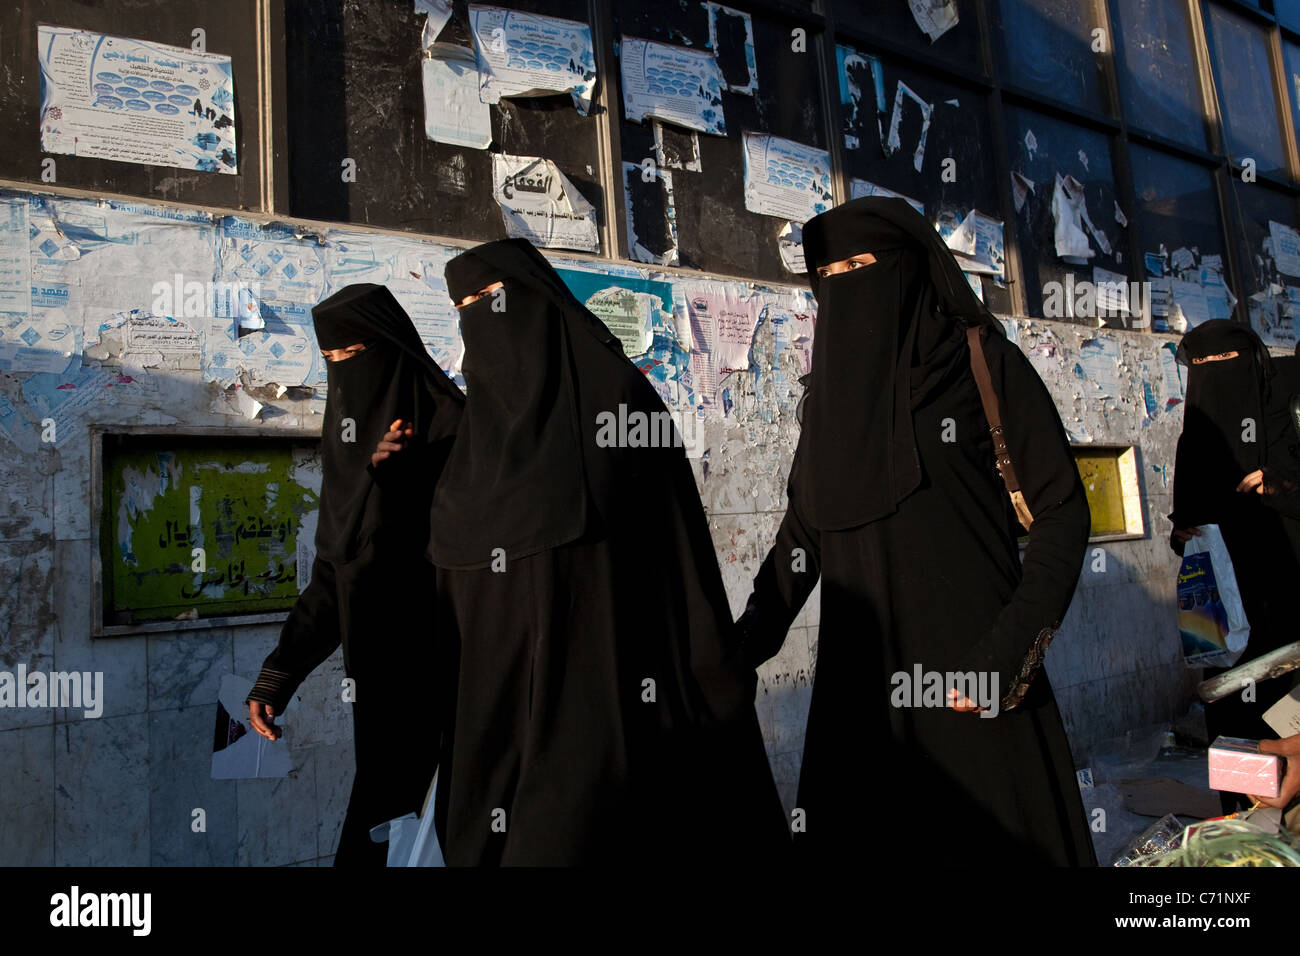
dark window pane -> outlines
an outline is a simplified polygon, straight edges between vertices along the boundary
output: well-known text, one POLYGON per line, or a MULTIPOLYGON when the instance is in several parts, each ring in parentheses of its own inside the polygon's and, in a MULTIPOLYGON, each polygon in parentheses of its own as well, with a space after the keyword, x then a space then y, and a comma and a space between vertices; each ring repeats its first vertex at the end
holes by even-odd
POLYGON ((1283 42, 1285 84, 1292 114, 1294 127, 1300 135, 1300 45, 1287 41, 1283 42))
MULTIPOLYGON (((990 137, 986 97, 962 87, 936 81, 925 74, 841 45, 836 50, 845 128, 843 132, 845 170, 851 186, 863 191, 861 180, 920 202, 932 222, 958 222, 973 209, 993 218, 1001 218, 990 137), (896 147, 890 143, 896 105, 898 116, 896 147), (884 111, 878 113, 878 103, 884 101, 884 111)), ((986 300, 992 309, 1006 311, 1011 307, 1005 288, 998 288, 991 280, 984 283, 986 300)))
POLYGON ((1007 82, 1094 112, 1110 113, 1102 70, 1104 53, 1093 53, 1093 30, 1098 27, 1093 4, 1074 0, 1000 0, 1001 26, 996 35, 1007 82))
POLYGON ((1300 0, 1274 0, 1274 8, 1276 15, 1280 21, 1295 29, 1300 29, 1300 0))
POLYGON ((1263 29, 1239 15, 1216 5, 1208 9, 1208 38, 1220 109, 1226 132, 1228 153, 1235 161, 1254 160, 1259 172, 1279 172, 1285 164, 1271 73, 1267 34, 1263 29))
POLYGON ((1121 60, 1120 76, 1124 112, 1131 127, 1198 148, 1206 148, 1203 104, 1195 63, 1191 32, 1185 0, 1115 0, 1117 47, 1121 60))
POLYGON ((1137 204, 1132 218, 1144 257, 1145 277, 1154 284, 1153 303, 1157 303, 1155 325, 1158 331, 1163 325, 1158 304, 1162 287, 1166 288, 1192 326, 1207 318, 1228 318, 1231 297, 1224 295, 1222 286, 1226 279, 1221 221, 1212 170, 1204 166, 1134 144, 1130 151, 1137 204))
POLYGON ((1250 323, 1266 344, 1291 349, 1295 347, 1297 330, 1294 317, 1300 312, 1300 268, 1295 249, 1297 238, 1294 234, 1300 224, 1300 214, 1296 199, 1261 184, 1247 184, 1234 180, 1233 190, 1240 214, 1240 260, 1245 271, 1242 281, 1250 323))
POLYGON ((1081 281, 1096 282, 1095 268, 1129 277, 1126 233, 1116 219, 1116 195, 1110 137, 1102 133, 1073 125, 1032 110, 1008 108, 1005 113, 1009 155, 1013 180, 1018 175, 1034 184, 1017 213, 1015 228, 1028 313, 1033 316, 1095 323, 1095 318, 1061 313, 1057 306, 1068 273, 1074 275, 1069 287, 1081 281), (1061 177, 1065 200, 1076 202, 1082 196, 1075 239, 1093 253, 1081 256, 1083 263, 1066 261, 1058 252, 1057 223, 1053 201, 1057 178, 1061 177))
POLYGON ((927 26, 938 34, 932 39, 914 16, 907 0, 891 0, 887 2, 855 0, 834 0, 829 5, 835 21, 872 37, 879 37, 906 48, 930 54, 969 71, 984 72, 979 51, 979 12, 976 6, 984 0, 932 0, 923 5, 935 9, 927 26), (944 29, 954 12, 957 18, 956 24, 944 29))

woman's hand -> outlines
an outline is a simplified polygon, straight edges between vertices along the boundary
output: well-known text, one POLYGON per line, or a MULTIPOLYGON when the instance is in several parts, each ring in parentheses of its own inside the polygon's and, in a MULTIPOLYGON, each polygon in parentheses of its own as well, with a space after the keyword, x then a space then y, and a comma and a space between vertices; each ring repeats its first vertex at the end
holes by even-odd
POLYGON ((273 741, 278 739, 283 734, 283 729, 274 724, 274 708, 259 701, 249 700, 249 721, 254 730, 265 738, 273 741))
POLYGON ((1264 494, 1264 478, 1262 469, 1257 469, 1244 477, 1235 490, 1242 493, 1249 493, 1253 491, 1258 494, 1264 494))
POLYGON ((387 432, 383 435, 371 457, 371 464, 376 467, 393 453, 403 450, 405 440, 412 438, 414 434, 414 428, 399 418, 391 423, 387 432))
POLYGON ((1172 536, 1173 540, 1181 544, 1186 544, 1193 537, 1202 535, 1201 530, 1197 527, 1183 529, 1174 529, 1172 536))
POLYGON ((1277 754, 1287 758, 1286 770, 1277 798, 1268 798, 1251 795, 1251 799, 1263 807, 1283 809, 1300 793, 1300 733, 1276 740, 1268 739, 1259 741, 1259 749, 1261 753, 1277 754))
POLYGON ((976 704, 964 695, 960 695, 956 688, 950 688, 947 692, 947 706, 956 711, 964 713, 978 713, 984 709, 976 704))

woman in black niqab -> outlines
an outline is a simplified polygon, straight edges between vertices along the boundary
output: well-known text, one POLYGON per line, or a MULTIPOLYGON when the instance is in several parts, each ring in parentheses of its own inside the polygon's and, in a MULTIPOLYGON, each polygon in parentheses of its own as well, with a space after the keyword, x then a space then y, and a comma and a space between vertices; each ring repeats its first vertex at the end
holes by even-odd
POLYGON ((527 241, 514 239, 479 246, 448 263, 448 291, 457 303, 499 281, 503 287, 461 308, 467 402, 465 418, 433 503, 429 556, 438 569, 439 627, 457 638, 456 714, 437 789, 435 819, 448 865, 543 865, 774 861, 790 843, 755 714, 753 674, 740 664, 730 643, 730 612, 694 478, 680 444, 635 445, 609 428, 610 418, 668 424, 668 410, 607 328, 571 295, 545 259, 527 241))
POLYGON ((789 507, 739 625, 749 661, 756 665, 779 651, 789 626, 821 576, 817 661, 797 801, 806 814, 806 831, 795 835, 796 852, 810 864, 864 856, 892 863, 922 860, 969 868, 1021 864, 1085 865, 1095 860, 1068 744, 1042 659, 1073 595, 1090 527, 1086 499, 1053 400, 1026 359, 971 290, 933 227, 901 199, 858 199, 814 218, 803 228, 805 257, 818 306, 811 379, 788 488, 789 507), (1034 518, 1022 566, 1017 549, 1018 524, 994 462, 992 441, 970 364, 967 328, 978 328, 1021 487, 1034 518), (915 679, 961 672, 984 676, 983 715, 939 705, 939 694, 926 698, 915 679))
MULTIPOLYGON (((1293 593, 1300 576, 1300 516, 1297 512, 1296 476, 1300 475, 1300 444, 1290 412, 1292 397, 1300 390, 1294 357, 1273 358, 1253 330, 1229 320, 1210 320, 1187 332, 1179 346, 1177 359, 1188 368, 1184 421, 1175 456, 1171 545, 1180 556, 1193 529, 1206 524, 1218 524, 1231 559, 1250 633, 1246 649, 1237 662, 1238 666, 1298 639, 1293 593), (1262 493, 1256 493, 1246 479, 1258 472, 1262 493)), ((1276 695, 1260 694, 1257 701, 1244 701, 1236 694, 1206 706, 1206 723, 1210 739, 1222 735, 1259 739, 1273 735, 1261 715, 1276 695)), ((1224 808, 1229 811, 1242 801, 1237 794, 1223 794, 1224 808)), ((1222 669, 1206 669, 1206 678, 1222 673, 1222 669)))
POLYGON ((369 838, 370 827, 420 809, 436 765, 443 710, 429 692, 438 664, 427 608, 413 603, 408 610, 392 607, 393 594, 427 594, 433 587, 433 572, 424 558, 432 491, 454 438, 464 397, 428 354, 408 316, 385 286, 354 283, 314 306, 313 318, 320 349, 333 352, 361 344, 365 348, 327 366, 327 398, 321 438, 322 481, 311 579, 284 625, 277 648, 268 656, 248 699, 263 728, 270 729, 258 706, 271 708, 269 716, 281 715, 301 681, 342 644, 345 672, 356 684, 352 710, 357 770, 334 865, 384 865, 387 847, 369 838), (403 460, 378 472, 369 468, 370 454, 389 426, 399 418, 409 430, 410 448, 403 460))

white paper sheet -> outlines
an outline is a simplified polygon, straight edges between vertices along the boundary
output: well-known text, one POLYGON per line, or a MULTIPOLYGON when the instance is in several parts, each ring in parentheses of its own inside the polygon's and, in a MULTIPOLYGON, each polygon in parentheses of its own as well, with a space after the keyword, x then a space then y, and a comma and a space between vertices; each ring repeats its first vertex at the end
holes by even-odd
POLYGON ((152 42, 109 36, 42 24, 37 27, 42 84, 41 149, 46 152, 229 174, 237 173, 233 76, 230 57, 152 42))
POLYGON ((596 74, 591 32, 586 23, 487 6, 471 5, 469 11, 481 81, 480 96, 484 103, 497 103, 501 97, 539 95, 569 92, 580 115, 589 114, 596 74))
POLYGON ((538 246, 550 248, 566 248, 596 253, 600 248, 595 209, 551 160, 539 157, 493 154, 493 195, 501 209, 506 229, 510 236, 526 238, 538 246))
POLYGON ((422 59, 422 80, 425 134, 428 139, 448 144, 481 149, 488 148, 492 139, 490 108, 479 97, 480 78, 473 51, 447 44, 433 44, 432 55, 422 59))
POLYGON ((888 137, 884 145, 886 155, 892 155, 901 147, 900 128, 906 100, 911 100, 920 111, 922 118, 922 126, 913 155, 913 164, 916 171, 920 172, 923 164, 926 141, 934 108, 900 80, 896 90, 888 137))
POLYGON ((651 117, 714 135, 726 135, 721 93, 723 78, 715 58, 707 52, 623 36, 619 55, 625 118, 638 122, 651 117))
POLYGON ((908 0, 908 4, 916 24, 929 37, 931 44, 959 23, 959 16, 956 0, 908 0))
POLYGON ((829 208, 833 199, 830 175, 830 161, 828 152, 775 136, 745 132, 743 140, 745 208, 750 211, 802 223, 829 208))

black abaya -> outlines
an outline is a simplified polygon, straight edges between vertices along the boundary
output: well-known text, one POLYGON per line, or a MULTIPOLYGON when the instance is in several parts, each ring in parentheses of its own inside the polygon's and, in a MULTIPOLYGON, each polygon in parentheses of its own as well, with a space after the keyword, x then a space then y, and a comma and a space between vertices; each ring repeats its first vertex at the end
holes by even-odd
POLYGON ((429 690, 438 666, 429 616, 417 599, 433 591, 435 572, 424 559, 432 490, 452 442, 463 404, 463 396, 427 353, 407 315, 386 288, 368 283, 347 286, 312 309, 320 347, 335 350, 363 341, 367 349, 327 367, 328 393, 321 440, 323 478, 316 539, 317 554, 309 583, 291 611, 276 648, 267 658, 248 699, 268 703, 280 716, 302 680, 342 644, 346 674, 356 682, 352 709, 357 769, 334 865, 384 865, 387 848, 370 840, 369 828, 406 813, 419 811, 436 767, 442 714, 429 690), (400 417, 414 429, 411 447, 378 473, 368 470, 370 453, 391 422, 400 417))
POLYGON ((1092 865, 1095 859, 1071 754, 1041 657, 1075 589, 1089 530, 1087 502, 1053 401, 1032 367, 973 296, 966 299, 946 275, 952 261, 928 223, 899 201, 858 200, 816 218, 804 228, 809 270, 857 253, 878 252, 875 265, 814 281, 820 306, 808 407, 788 486, 789 506, 740 624, 753 663, 774 655, 820 574, 822 591, 817 660, 798 795, 807 826, 794 840, 802 859, 820 866, 847 855, 881 862, 982 868, 1021 864, 1092 865), (1018 557, 1016 520, 998 473, 963 330, 969 323, 986 327, 984 347, 1020 485, 1035 518, 1022 564, 1018 557), (912 675, 928 672, 983 672, 999 697, 1028 682, 1022 701, 1000 700, 993 718, 940 706, 897 706, 901 674, 912 675), (829 435, 818 424, 837 413, 876 421, 870 448, 813 449, 829 435), (814 514, 851 515, 854 491, 854 473, 876 502, 862 523, 818 522, 814 514), (885 329, 893 320, 899 352, 882 354, 871 339, 845 352, 857 329, 885 329), (908 383, 863 395, 861 381, 882 378, 908 383), (879 236, 876 248, 859 246, 861 232, 879 236))
POLYGON ((464 422, 434 502, 429 554, 438 568, 439 628, 457 639, 454 727, 439 775, 435 819, 448 865, 679 865, 691 862, 775 861, 791 845, 753 707, 754 679, 730 646, 730 612, 694 479, 681 447, 610 445, 601 437, 599 415, 667 415, 667 410, 611 333, 570 295, 547 262, 522 239, 479 246, 448 264, 447 281, 454 301, 502 279, 504 298, 485 298, 461 310, 468 398, 464 422))
MULTIPOLYGON (((1217 523, 1231 559, 1250 633, 1247 647, 1237 661, 1237 667, 1300 638, 1293 595, 1296 581, 1300 579, 1300 517, 1294 485, 1300 473, 1300 442, 1290 416, 1291 396, 1300 390, 1294 357, 1271 358, 1253 330, 1227 320, 1203 323, 1185 335, 1179 349, 1179 360, 1189 366, 1183 431, 1177 446, 1174 480, 1174 510, 1170 517, 1176 530, 1217 523), (1237 492, 1238 483, 1256 469, 1264 470, 1266 494, 1237 492), (1236 358, 1194 364, 1191 359, 1231 352, 1239 352, 1236 358)), ((1274 735, 1261 716, 1279 694, 1261 689, 1252 701, 1235 694, 1206 706, 1207 732, 1211 740, 1220 735, 1257 739, 1274 735)), ((1225 812, 1247 802, 1238 794, 1223 793, 1225 812)), ((1206 679, 1224 672, 1219 668, 1206 668, 1206 679)), ((1171 538, 1171 545, 1180 555, 1184 548, 1171 538)))

